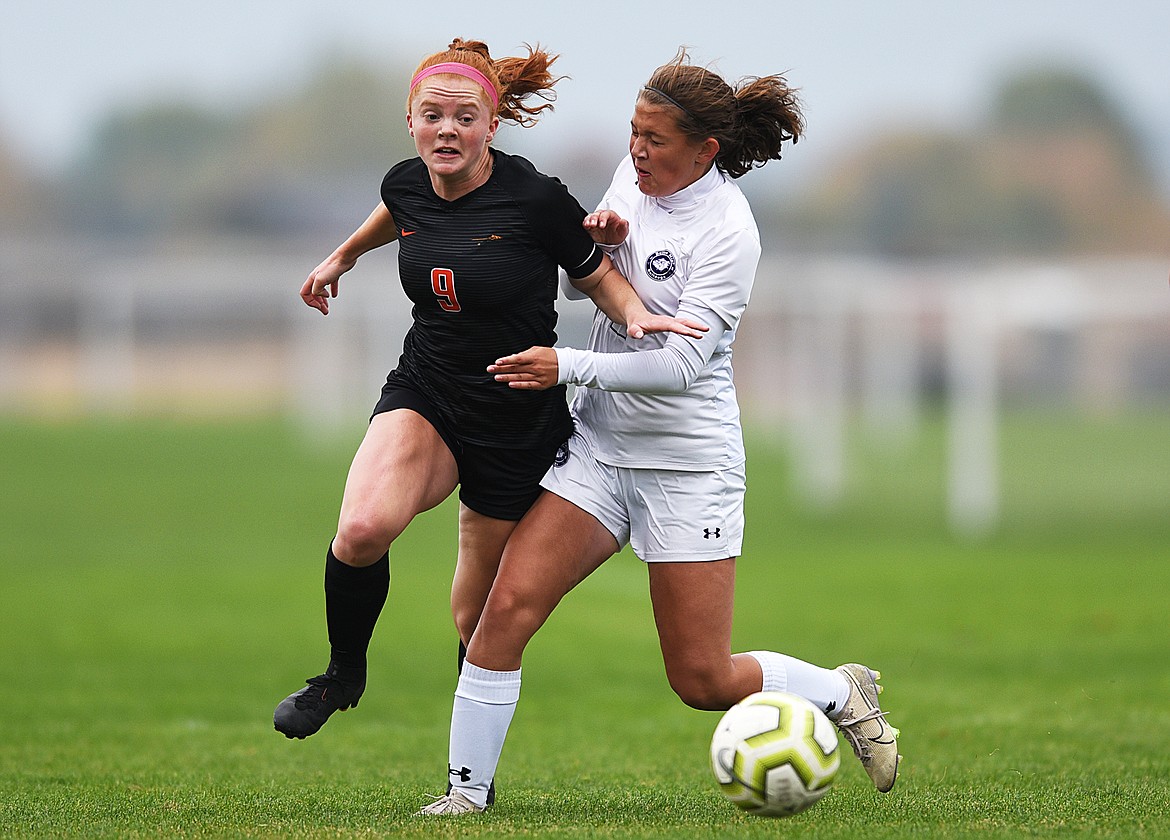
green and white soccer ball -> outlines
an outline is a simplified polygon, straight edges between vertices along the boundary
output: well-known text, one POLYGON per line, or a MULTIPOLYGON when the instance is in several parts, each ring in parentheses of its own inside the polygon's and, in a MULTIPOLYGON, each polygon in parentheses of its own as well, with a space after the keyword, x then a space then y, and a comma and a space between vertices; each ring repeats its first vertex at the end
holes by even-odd
POLYGON ((711 765, 716 779, 725 796, 744 812, 762 816, 789 816, 807 810, 829 791, 839 768, 838 739, 835 725, 813 704, 798 696, 781 692, 759 692, 749 696, 728 710, 720 720, 711 741, 711 765))

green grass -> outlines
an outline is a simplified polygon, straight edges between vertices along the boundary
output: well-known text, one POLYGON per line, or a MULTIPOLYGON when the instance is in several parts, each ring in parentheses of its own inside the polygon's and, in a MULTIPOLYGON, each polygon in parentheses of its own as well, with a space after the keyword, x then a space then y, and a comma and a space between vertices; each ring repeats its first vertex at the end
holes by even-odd
POLYGON ((1014 417, 1004 427, 1003 523, 979 542, 957 539, 945 528, 941 427, 931 422, 919 442, 896 452, 857 437, 849 495, 837 513, 813 514, 798 504, 779 448, 760 436, 751 445, 748 540, 740 565, 736 648, 773 647, 825 665, 861 660, 885 671, 885 704, 903 733, 904 770, 893 794, 878 795, 848 755, 833 791, 808 813, 780 822, 740 816, 719 797, 706 765, 707 742, 718 715, 688 710, 671 695, 662 672, 641 563, 623 553, 567 598, 526 655, 524 692, 500 770, 501 802, 471 822, 434 823, 410 815, 443 785, 455 651, 447 600, 455 549, 454 508, 447 504, 417 520, 395 549, 391 598, 371 648, 372 677, 362 704, 304 742, 287 741, 270 728, 273 704, 324 665, 321 573, 348 462, 361 431, 314 443, 279 421, 181 423, 158 420, 41 423, 0 419, 4 503, 0 507, 0 654, 6 679, 0 731, 0 835, 16 837, 571 837, 635 838, 1170 837, 1170 628, 1165 605, 1170 587, 1170 422, 1158 414, 1099 421, 1033 414, 1014 417))

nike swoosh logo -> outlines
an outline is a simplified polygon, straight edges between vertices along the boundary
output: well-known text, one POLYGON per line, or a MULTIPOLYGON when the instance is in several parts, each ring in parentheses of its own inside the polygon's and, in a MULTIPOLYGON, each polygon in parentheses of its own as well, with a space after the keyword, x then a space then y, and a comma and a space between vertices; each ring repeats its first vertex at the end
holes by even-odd
POLYGON ((406 237, 414 234, 418 231, 414 230, 410 230, 402 229, 401 232, 401 237, 406 237))

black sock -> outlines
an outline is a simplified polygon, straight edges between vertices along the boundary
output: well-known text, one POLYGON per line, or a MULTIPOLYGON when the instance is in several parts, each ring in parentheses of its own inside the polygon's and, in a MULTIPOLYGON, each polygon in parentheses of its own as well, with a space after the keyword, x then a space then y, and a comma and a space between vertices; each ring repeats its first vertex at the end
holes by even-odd
POLYGON ((324 582, 328 634, 331 650, 331 664, 345 671, 360 671, 364 677, 367 650, 375 625, 387 598, 390 580, 388 552, 371 566, 361 567, 350 566, 335 558, 331 546, 327 554, 324 582))

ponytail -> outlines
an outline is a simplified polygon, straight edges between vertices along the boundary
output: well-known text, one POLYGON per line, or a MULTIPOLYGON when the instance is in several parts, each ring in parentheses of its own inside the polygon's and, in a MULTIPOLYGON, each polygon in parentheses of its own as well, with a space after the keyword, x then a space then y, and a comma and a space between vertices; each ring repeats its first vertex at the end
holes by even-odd
POLYGON ((780 158, 784 142, 796 143, 803 133, 804 125, 796 92, 781 75, 746 78, 734 88, 714 72, 691 64, 685 49, 680 49, 673 61, 657 69, 639 96, 650 104, 675 106, 678 127, 694 140, 717 139, 720 148, 714 164, 731 178, 738 178, 755 167, 780 158))

